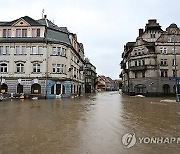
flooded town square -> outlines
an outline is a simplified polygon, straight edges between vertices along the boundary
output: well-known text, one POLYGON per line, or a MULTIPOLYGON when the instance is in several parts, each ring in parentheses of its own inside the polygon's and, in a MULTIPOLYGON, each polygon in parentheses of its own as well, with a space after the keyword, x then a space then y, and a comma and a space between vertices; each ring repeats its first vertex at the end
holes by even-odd
POLYGON ((91 94, 76 98, 49 99, 29 100, 18 100, 20 99, 7 100, 0 102, 0 154, 24 154, 28 153, 49 154, 53 153, 64 154, 136 154, 149 154, 153 153, 158 154, 178 154, 180 150, 180 104, 173 101, 176 98, 170 97, 133 97, 122 95, 117 92, 101 92, 99 93, 91 94), (152 141, 153 136, 156 140, 152 141), (127 138, 129 134, 129 141, 127 138))

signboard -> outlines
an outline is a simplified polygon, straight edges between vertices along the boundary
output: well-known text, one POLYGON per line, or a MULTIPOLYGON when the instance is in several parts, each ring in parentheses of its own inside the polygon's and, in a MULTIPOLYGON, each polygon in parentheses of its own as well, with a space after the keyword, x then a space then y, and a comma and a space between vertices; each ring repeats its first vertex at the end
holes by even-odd
POLYGON ((173 77, 170 77, 169 80, 173 81, 177 80, 180 81, 180 77, 175 77, 177 78, 173 77))

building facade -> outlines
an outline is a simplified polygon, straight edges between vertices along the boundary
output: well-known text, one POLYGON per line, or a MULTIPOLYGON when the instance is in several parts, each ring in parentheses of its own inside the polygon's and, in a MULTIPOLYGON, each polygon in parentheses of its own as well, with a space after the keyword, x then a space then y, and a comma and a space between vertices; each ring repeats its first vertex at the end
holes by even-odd
POLYGON ((85 93, 88 93, 95 92, 96 84, 97 80, 96 82, 97 78, 96 67, 89 62, 91 61, 87 58, 85 58, 84 74, 85 76, 85 93))
POLYGON ((80 95, 84 93, 85 86, 84 81, 83 68, 85 63, 84 60, 84 51, 83 44, 78 42, 76 34, 70 33, 66 27, 59 27, 50 21, 44 15, 44 18, 39 20, 35 20, 27 16, 8 22, 0 22, 0 75, 1 79, 0 80, 1 84, 0 88, 1 92, 6 93, 10 93, 17 94, 24 93, 28 95, 34 95, 48 98, 65 97, 69 97, 72 95, 80 95))
POLYGON ((124 93, 131 94, 156 95, 166 95, 175 94, 176 90, 176 77, 180 77, 180 30, 176 24, 172 24, 163 31, 160 26, 155 19, 151 19, 153 20, 149 20, 145 27, 145 30, 139 28, 139 35, 135 42, 128 42, 124 47, 124 51, 122 55, 123 60, 121 61, 121 65, 122 73, 121 71, 122 85, 122 90, 124 93))

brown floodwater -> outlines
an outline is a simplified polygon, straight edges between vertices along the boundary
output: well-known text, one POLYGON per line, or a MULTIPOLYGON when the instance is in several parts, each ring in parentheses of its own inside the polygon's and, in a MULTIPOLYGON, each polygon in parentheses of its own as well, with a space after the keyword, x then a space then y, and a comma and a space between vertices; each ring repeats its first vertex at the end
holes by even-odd
POLYGON ((176 99, 166 97, 162 98, 138 97, 132 97, 121 95, 117 92, 103 92, 101 93, 92 94, 77 98, 42 100, 6 100, 0 103, 0 153, 3 154, 52 154, 129 154, 167 154, 171 153, 174 154, 180 154, 180 142, 167 143, 148 143, 148 138, 142 143, 138 142, 138 137, 158 137, 169 138, 173 137, 177 138, 180 137, 180 104, 169 100, 176 99), (123 144, 122 139, 123 135, 127 133, 135 133, 137 140, 136 144, 129 148, 123 144))

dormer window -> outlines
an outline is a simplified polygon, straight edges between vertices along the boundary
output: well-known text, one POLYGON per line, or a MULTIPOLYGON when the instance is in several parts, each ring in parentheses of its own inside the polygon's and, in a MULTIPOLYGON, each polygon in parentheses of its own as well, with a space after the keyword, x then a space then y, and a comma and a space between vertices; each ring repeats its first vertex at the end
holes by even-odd
POLYGON ((11 37, 11 29, 3 29, 3 37, 11 37))
POLYGON ((27 37, 27 29, 16 29, 16 37, 27 37))
POLYGON ((40 37, 40 29, 32 29, 32 37, 40 37))

